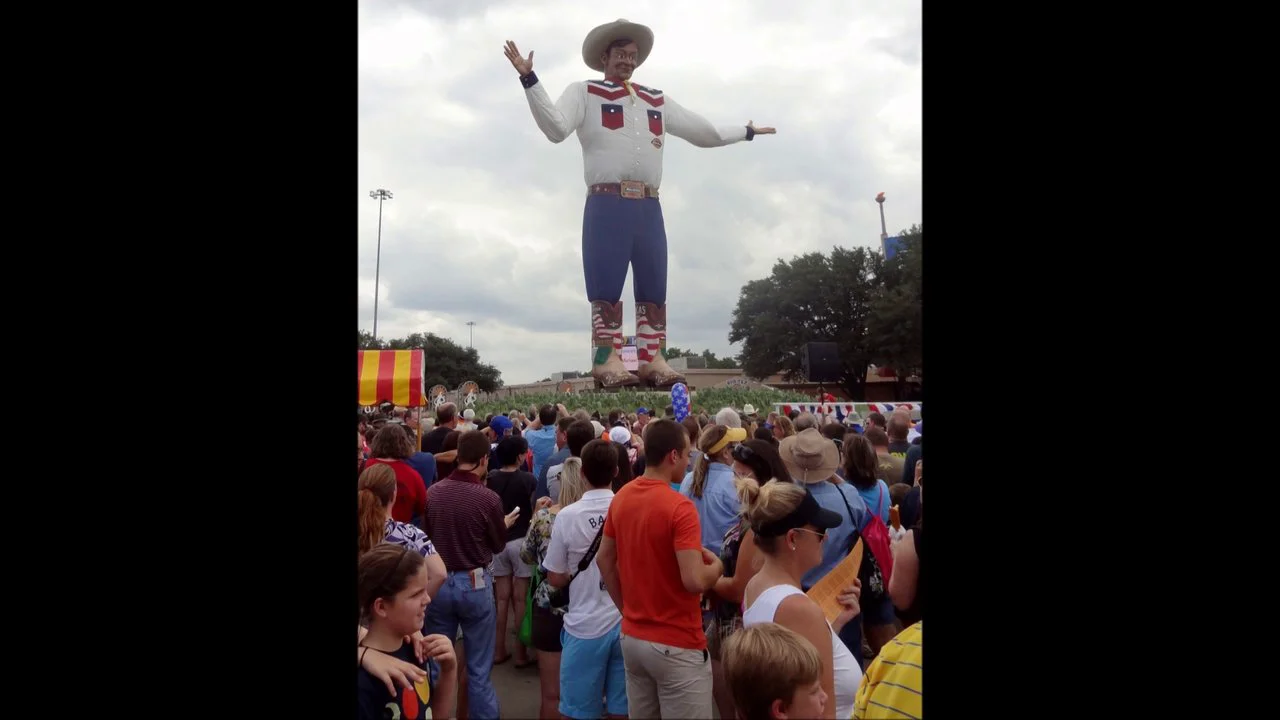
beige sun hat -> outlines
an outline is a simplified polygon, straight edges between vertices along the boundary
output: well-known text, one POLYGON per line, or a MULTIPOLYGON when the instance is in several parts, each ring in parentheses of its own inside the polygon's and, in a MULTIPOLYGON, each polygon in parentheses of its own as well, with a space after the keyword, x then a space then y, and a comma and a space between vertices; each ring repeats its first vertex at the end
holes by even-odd
POLYGON ((815 428, 808 428, 781 441, 778 448, 780 456, 793 479, 806 483, 815 483, 824 481, 831 477, 839 466, 840 453, 834 442, 824 436, 815 428))

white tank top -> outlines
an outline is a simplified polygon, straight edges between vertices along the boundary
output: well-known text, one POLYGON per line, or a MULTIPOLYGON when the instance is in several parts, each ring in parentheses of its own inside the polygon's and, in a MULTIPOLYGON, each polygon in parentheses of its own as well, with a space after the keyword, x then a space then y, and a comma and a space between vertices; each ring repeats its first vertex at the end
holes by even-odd
MULTIPOLYGON (((860 667, 849 650, 827 623, 831 634, 833 653, 833 673, 836 711, 834 716, 839 720, 852 717, 855 698, 862 676, 860 667)), ((799 588, 788 585, 774 585, 762 591, 751 606, 745 609, 743 616, 744 627, 767 622, 773 622, 778 607, 784 599, 792 595, 804 595, 799 588)))

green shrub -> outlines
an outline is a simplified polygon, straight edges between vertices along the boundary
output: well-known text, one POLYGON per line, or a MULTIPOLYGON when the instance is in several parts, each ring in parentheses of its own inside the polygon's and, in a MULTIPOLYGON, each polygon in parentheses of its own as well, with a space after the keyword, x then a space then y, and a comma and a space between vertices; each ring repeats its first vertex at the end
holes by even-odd
MULTIPOLYGON (((557 394, 553 392, 519 395, 504 399, 478 401, 474 407, 478 416, 483 417, 490 413, 503 414, 513 409, 527 412, 530 405, 563 403, 571 412, 581 408, 604 416, 613 409, 619 408, 632 413, 639 407, 646 407, 659 417, 671 402, 670 392, 641 392, 622 390, 615 393, 594 392, 569 395, 557 394)), ((761 415, 773 410, 773 403, 792 402, 802 399, 802 395, 769 389, 710 388, 693 392, 691 396, 691 405, 694 413, 704 409, 710 416, 725 406, 740 409, 746 404, 752 404, 761 415)))

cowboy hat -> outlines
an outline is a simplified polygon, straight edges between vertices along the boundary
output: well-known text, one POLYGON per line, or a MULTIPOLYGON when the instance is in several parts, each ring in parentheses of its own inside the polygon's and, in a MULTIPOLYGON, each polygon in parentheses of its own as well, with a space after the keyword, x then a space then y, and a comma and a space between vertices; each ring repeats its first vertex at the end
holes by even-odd
POLYGON ((756 415, 757 412, 755 406, 749 403, 743 406, 743 413, 749 416, 756 415))
POLYGON ((808 428, 793 436, 785 438, 780 442, 778 450, 783 462, 794 479, 807 483, 815 483, 824 481, 831 477, 839 466, 839 451, 834 442, 824 436, 815 428, 808 428))
POLYGON ((600 59, 605 54, 605 50, 612 41, 619 39, 629 39, 637 45, 638 51, 635 65, 636 69, 646 60, 652 49, 654 41, 654 33, 646 26, 621 19, 601 25, 591 30, 584 41, 582 52, 584 61, 591 69, 603 72, 605 68, 600 59))

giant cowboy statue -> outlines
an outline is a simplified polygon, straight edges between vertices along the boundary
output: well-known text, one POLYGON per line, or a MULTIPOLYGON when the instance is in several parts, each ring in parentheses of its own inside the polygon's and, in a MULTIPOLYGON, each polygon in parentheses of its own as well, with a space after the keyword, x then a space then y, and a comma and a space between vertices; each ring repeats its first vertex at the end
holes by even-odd
POLYGON ((514 43, 508 40, 504 53, 519 74, 536 123, 549 140, 557 144, 576 131, 583 150, 587 195, 583 217, 582 250, 586 288, 592 311, 593 375, 597 388, 613 389, 641 384, 665 389, 685 379, 668 365, 663 354, 666 344, 667 242, 659 197, 663 151, 667 131, 699 147, 718 147, 776 132, 773 128, 744 125, 718 128, 655 89, 630 82, 633 71, 645 62, 653 47, 654 35, 648 27, 622 20, 595 27, 586 37, 581 53, 588 67, 604 73, 604 78, 572 83, 554 105, 533 70, 533 50, 524 58, 514 43), (623 308, 621 296, 629 265, 634 277, 638 374, 633 376, 624 366, 620 354, 623 344, 623 308))

